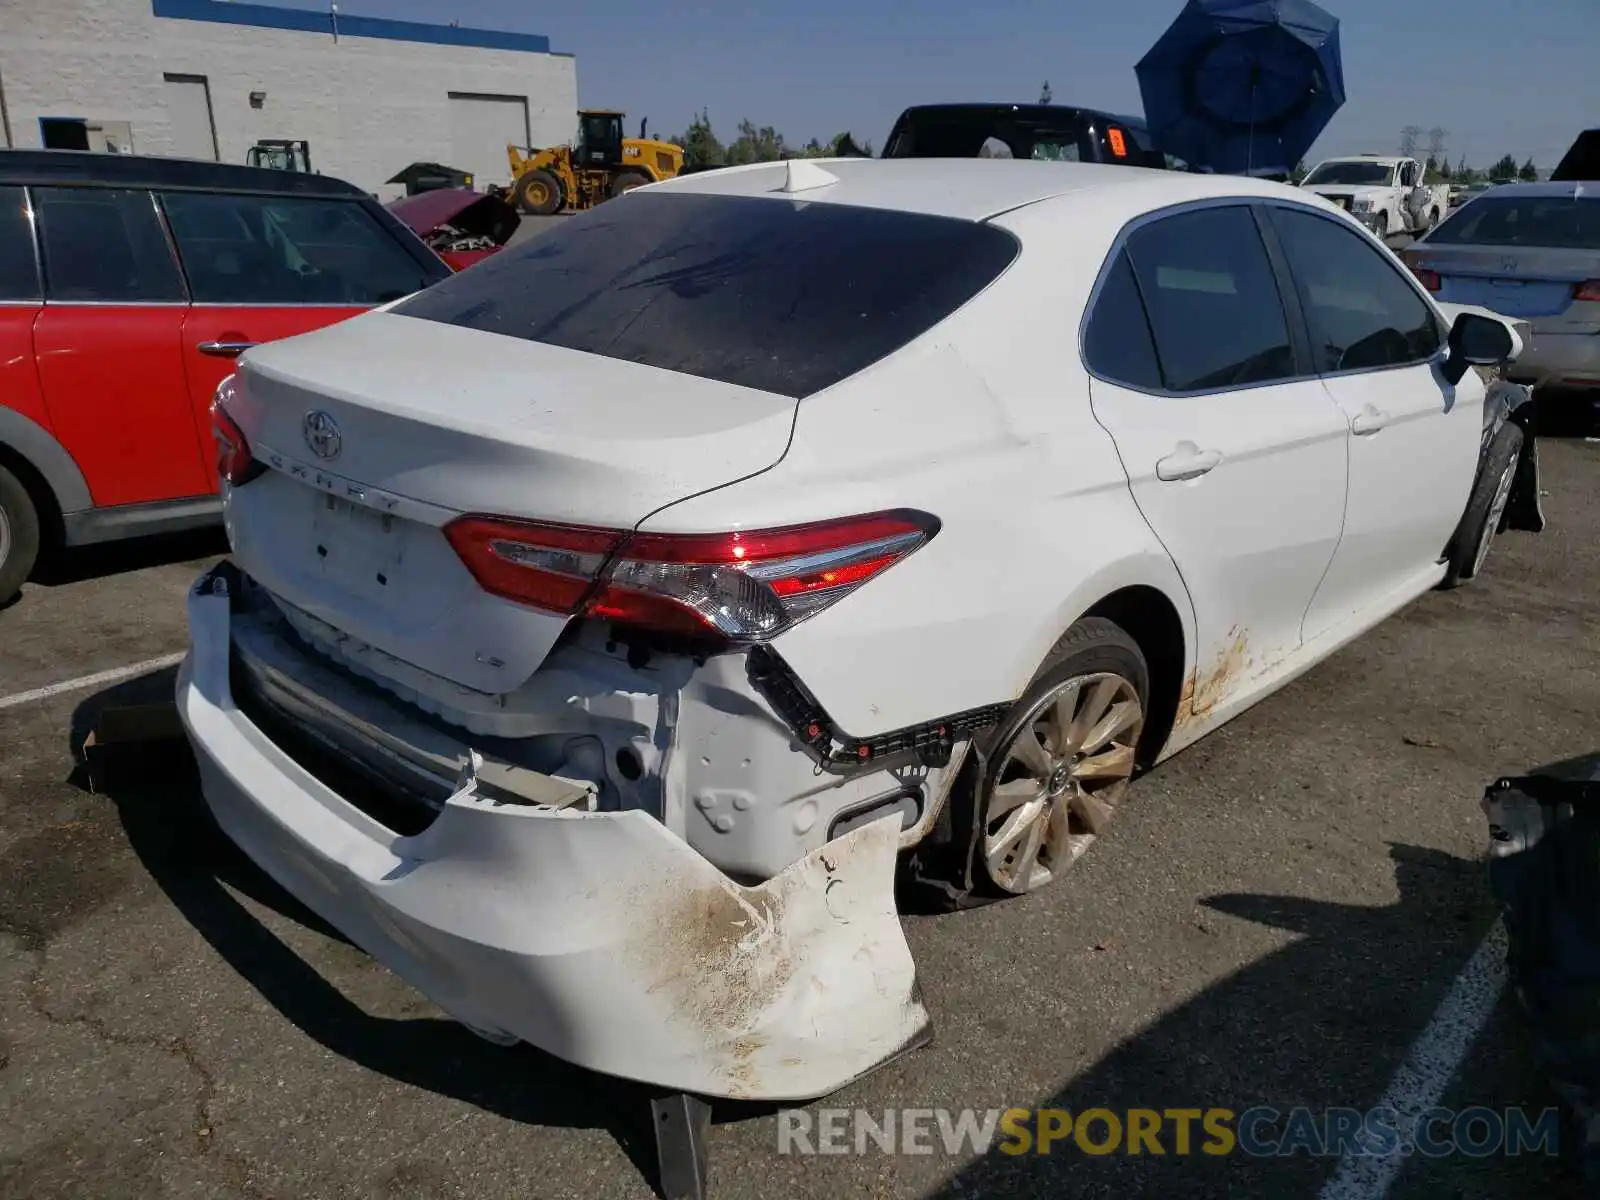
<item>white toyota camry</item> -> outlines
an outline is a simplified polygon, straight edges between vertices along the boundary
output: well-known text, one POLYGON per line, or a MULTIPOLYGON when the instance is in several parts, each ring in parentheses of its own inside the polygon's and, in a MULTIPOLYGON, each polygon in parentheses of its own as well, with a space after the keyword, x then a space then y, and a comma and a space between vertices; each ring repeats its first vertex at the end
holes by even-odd
POLYGON ((1073 164, 964 160, 838 160, 725 169, 634 191, 379 312, 248 352, 215 405, 232 557, 196 584, 178 699, 218 824, 279 883, 465 1024, 493 1040, 524 1039, 590 1068, 706 1095, 795 1098, 823 1095, 928 1035, 896 909, 896 875, 955 904, 1031 891, 1059 878, 1117 814, 1131 777, 1226 721, 1429 588, 1471 577, 1536 469, 1516 393, 1469 370, 1514 358, 1518 334, 1492 315, 1439 306, 1365 230, 1310 193, 1247 179, 1073 164))

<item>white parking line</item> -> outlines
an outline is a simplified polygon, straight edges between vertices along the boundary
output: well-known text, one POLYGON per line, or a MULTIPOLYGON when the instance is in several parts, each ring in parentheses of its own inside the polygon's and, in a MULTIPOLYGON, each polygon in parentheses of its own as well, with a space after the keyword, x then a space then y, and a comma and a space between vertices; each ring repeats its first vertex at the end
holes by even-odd
POLYGON ((0 698, 0 711, 65 693, 117 682, 174 665, 182 661, 185 652, 180 652, 112 669, 0 698))
MULTIPOLYGON (((1397 1112, 1402 1146, 1408 1143, 1419 1114, 1436 1106, 1495 1009, 1506 979, 1507 937, 1503 926, 1498 920, 1455 980, 1425 1029, 1415 1041, 1377 1106, 1397 1112)), ((1337 1171, 1320 1192, 1320 1200, 1383 1200, 1407 1158, 1398 1152, 1380 1156, 1345 1154, 1337 1171)))

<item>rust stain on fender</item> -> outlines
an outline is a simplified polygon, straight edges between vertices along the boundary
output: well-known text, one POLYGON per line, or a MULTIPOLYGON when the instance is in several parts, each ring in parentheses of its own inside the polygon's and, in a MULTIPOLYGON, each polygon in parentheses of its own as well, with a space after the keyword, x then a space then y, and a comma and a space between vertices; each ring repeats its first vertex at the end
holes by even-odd
POLYGON ((627 900, 653 916, 646 930, 625 949, 647 982, 647 991, 661 998, 678 1036, 688 1036, 718 1059, 729 1096, 759 1096, 764 1092, 761 1065, 775 1037, 808 1025, 817 999, 836 989, 847 996, 853 990, 893 1002, 895 987, 880 987, 876 969, 883 947, 880 937, 868 935, 874 916, 887 916, 900 933, 889 885, 881 889, 887 901, 883 915, 860 909, 874 875, 885 869, 892 875, 897 828, 865 826, 810 853, 762 885, 744 888, 708 867, 640 883, 627 900))
POLYGON ((1206 669, 1198 669, 1186 678, 1180 695, 1178 724, 1209 714, 1221 700, 1252 674, 1253 659, 1250 655, 1248 632, 1237 626, 1229 630, 1227 642, 1216 654, 1212 663, 1206 669))

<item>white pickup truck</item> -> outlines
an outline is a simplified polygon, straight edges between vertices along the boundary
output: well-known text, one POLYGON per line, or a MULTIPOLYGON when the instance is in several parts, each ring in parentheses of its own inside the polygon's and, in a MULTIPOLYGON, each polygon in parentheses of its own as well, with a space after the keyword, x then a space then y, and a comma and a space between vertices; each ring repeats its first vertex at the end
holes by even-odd
POLYGON ((1339 204, 1380 237, 1403 232, 1419 236, 1433 228, 1449 210, 1447 185, 1424 185, 1422 164, 1411 158, 1374 155, 1359 155, 1322 160, 1299 185, 1339 204))

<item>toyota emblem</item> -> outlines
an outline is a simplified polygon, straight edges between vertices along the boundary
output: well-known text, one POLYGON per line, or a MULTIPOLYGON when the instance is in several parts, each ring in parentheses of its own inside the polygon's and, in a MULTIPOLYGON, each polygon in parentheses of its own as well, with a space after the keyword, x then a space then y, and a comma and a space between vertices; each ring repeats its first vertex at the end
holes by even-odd
POLYGON ((338 424, 330 414, 321 410, 311 410, 305 416, 302 423, 303 437, 310 450, 320 459, 330 460, 338 456, 342 447, 342 436, 338 424))

